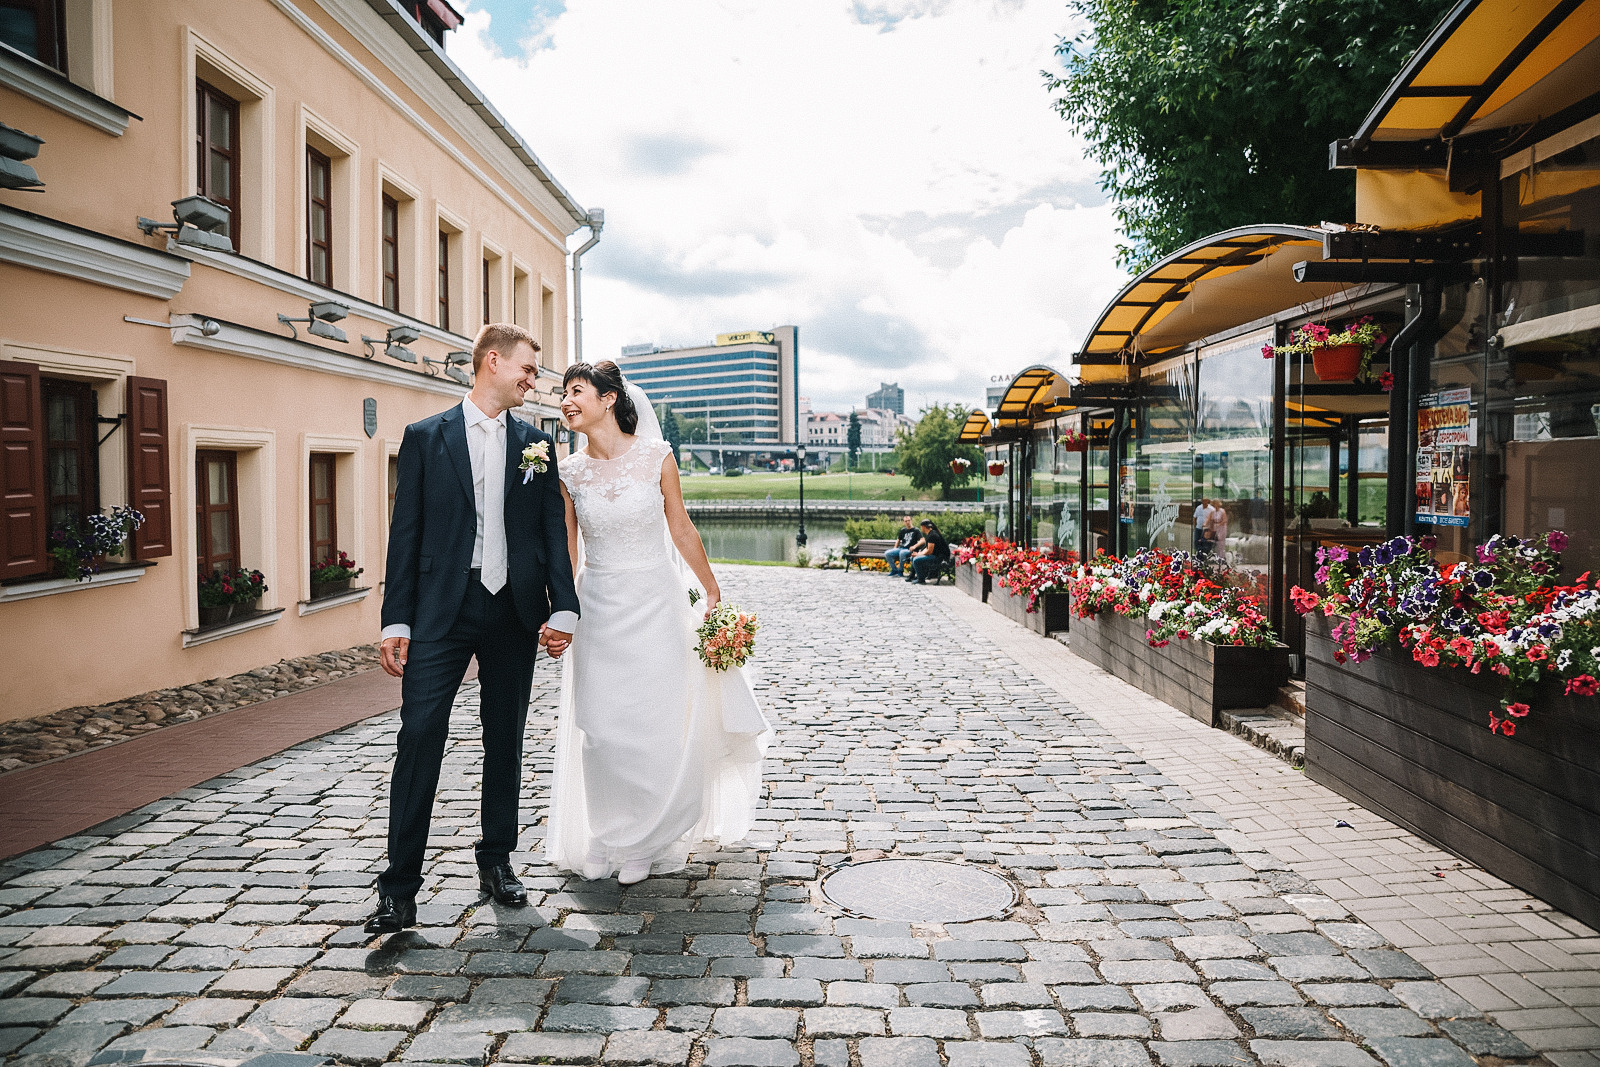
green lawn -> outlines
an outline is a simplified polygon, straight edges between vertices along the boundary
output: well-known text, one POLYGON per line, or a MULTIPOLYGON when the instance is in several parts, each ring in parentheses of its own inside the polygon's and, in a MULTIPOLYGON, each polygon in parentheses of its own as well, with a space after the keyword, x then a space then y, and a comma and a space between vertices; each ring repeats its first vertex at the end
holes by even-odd
MULTIPOLYGON (((831 473, 824 475, 806 474, 805 489, 807 499, 827 500, 844 499, 898 501, 903 498, 909 501, 937 499, 937 491, 913 490, 906 476, 863 473, 831 473)), ((769 495, 775 499, 797 499, 799 495, 799 476, 795 474, 762 472, 735 476, 698 474, 682 478, 684 497, 690 500, 723 500, 764 499, 769 495)))

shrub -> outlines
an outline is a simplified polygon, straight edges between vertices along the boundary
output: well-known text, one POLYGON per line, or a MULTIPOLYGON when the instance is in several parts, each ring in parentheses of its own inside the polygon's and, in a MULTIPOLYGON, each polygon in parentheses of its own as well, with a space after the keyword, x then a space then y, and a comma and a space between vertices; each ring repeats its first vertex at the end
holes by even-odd
MULTIPOLYGON (((924 519, 931 519, 950 543, 955 545, 974 535, 982 535, 984 531, 985 514, 981 512, 954 512, 932 513, 913 514, 914 523, 919 524, 924 519)), ((881 513, 871 518, 847 519, 844 525, 848 549, 854 551, 860 539, 895 539, 901 527, 900 518, 881 513)))

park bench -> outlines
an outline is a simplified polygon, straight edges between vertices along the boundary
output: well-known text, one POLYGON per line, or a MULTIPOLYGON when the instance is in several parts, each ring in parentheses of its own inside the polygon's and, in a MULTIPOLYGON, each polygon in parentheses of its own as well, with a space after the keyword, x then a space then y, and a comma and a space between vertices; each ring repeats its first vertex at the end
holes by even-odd
MULTIPOLYGON (((886 552, 897 544, 896 540, 863 538, 858 541, 856 549, 845 553, 847 571, 853 564, 859 569, 862 561, 868 559, 883 559, 886 552)), ((955 575, 953 559, 947 557, 942 567, 931 579, 935 584, 948 577, 953 583, 955 575)))
POLYGON ((863 538, 858 541, 855 550, 845 552, 846 566, 846 571, 853 565, 859 569, 861 562, 866 559, 883 559, 886 552, 890 549, 895 547, 897 543, 895 539, 879 539, 863 538))

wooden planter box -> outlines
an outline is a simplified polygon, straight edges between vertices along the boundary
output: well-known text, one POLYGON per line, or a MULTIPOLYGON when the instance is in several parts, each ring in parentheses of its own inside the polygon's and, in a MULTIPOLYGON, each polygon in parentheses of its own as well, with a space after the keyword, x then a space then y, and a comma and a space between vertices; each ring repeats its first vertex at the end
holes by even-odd
POLYGON ((1044 636, 1069 629, 1070 613, 1070 593, 1046 593, 1037 598, 1034 612, 1027 612, 1028 596, 1013 594, 998 584, 994 584, 989 594, 987 603, 1006 617, 1044 636))
POLYGON ((990 598, 992 587, 992 576, 985 572, 981 572, 975 563, 970 562, 955 567, 955 586, 968 595, 986 602, 990 598))
POLYGON ((1262 648, 1211 644, 1194 639, 1174 640, 1162 648, 1151 647, 1144 635, 1149 626, 1144 618, 1129 618, 1104 610, 1093 617, 1073 619, 1069 648, 1076 654, 1206 724, 1216 726, 1217 712, 1224 709, 1265 707, 1273 703, 1289 676, 1289 649, 1283 644, 1262 648))
POLYGON ((1600 721, 1600 700, 1564 697, 1559 683, 1541 687, 1530 701, 1532 710, 1510 738, 1489 732, 1489 714, 1500 714, 1501 679, 1475 675, 1461 669, 1421 667, 1402 649, 1378 651, 1366 663, 1339 665, 1334 659, 1330 619, 1307 615, 1306 771, 1316 781, 1594 926, 1600 926, 1600 721))

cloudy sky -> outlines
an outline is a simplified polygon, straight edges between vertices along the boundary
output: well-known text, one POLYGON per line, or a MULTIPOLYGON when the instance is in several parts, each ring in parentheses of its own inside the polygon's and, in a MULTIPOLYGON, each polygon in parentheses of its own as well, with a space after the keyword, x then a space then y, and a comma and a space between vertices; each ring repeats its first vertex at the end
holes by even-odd
POLYGON ((447 42, 450 54, 502 110, 579 202, 608 212, 603 239, 585 258, 585 355, 603 359, 630 343, 706 344, 718 333, 792 323, 800 326, 801 390, 822 411, 858 406, 881 379, 902 383, 910 410, 934 401, 980 402, 991 376, 1012 374, 1033 362, 1065 365, 1094 316, 1124 280, 1114 264, 1115 225, 1082 147, 1053 111, 1039 71, 1053 67, 1056 38, 1077 32, 1062 0, 479 0, 458 3, 468 20, 447 42))

